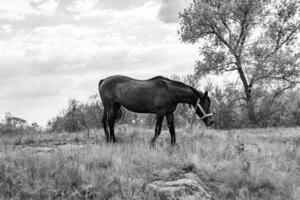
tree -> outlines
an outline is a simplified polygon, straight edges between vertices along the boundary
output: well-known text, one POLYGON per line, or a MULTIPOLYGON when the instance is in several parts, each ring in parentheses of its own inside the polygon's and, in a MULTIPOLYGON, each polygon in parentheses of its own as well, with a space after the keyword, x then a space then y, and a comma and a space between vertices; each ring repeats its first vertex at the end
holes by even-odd
POLYGON ((181 27, 179 33, 183 41, 189 43, 195 43, 202 39, 204 44, 200 49, 203 59, 196 62, 195 73, 199 76, 203 76, 209 74, 221 74, 227 72, 237 72, 244 95, 238 98, 244 99, 247 107, 249 120, 253 123, 256 123, 255 108, 255 103, 253 100, 253 91, 257 87, 265 87, 269 92, 271 89, 274 99, 279 96, 287 89, 294 87, 299 81, 299 60, 300 54, 295 51, 293 46, 296 40, 300 29, 299 0, 285 0, 281 1, 271 0, 194 0, 192 4, 180 14, 180 23, 181 27))
POLYGON ((99 100, 99 95, 91 95, 86 103, 80 102, 75 99, 70 99, 68 103, 68 107, 58 116, 48 122, 47 126, 49 131, 52 132, 56 131, 57 132, 65 131, 70 132, 76 132, 85 129, 87 130, 87 137, 89 137, 89 132, 91 128, 101 128, 102 124, 101 120, 103 113, 103 107, 99 100))
POLYGON ((82 128, 86 128, 88 132, 87 133, 88 138, 89 136, 90 127, 88 125, 88 112, 89 104, 84 105, 86 104, 80 103, 75 99, 70 99, 68 109, 67 109, 64 117, 65 123, 64 121, 65 126, 65 130, 66 130, 69 132, 77 132, 81 130, 82 128))
POLYGON ((13 116, 12 115, 10 112, 7 112, 5 115, 5 125, 15 127, 21 127, 21 128, 27 124, 27 121, 21 118, 13 116))

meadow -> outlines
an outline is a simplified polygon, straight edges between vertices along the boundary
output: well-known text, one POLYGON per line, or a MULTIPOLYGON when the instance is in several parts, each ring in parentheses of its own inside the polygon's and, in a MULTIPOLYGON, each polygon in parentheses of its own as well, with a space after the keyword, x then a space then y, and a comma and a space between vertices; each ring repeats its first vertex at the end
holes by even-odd
POLYGON ((247 200, 253 199, 300 200, 300 128, 275 128, 253 129, 221 130, 207 129, 196 126, 177 129, 177 147, 170 146, 170 138, 168 130, 163 130, 154 148, 150 148, 149 142, 153 136, 155 130, 142 127, 132 127, 125 125, 119 125, 116 129, 117 144, 105 144, 104 139, 104 134, 102 130, 92 130, 88 139, 85 132, 75 133, 39 133, 13 134, 1 136, 0 143, 0 199, 126 199, 130 200, 147 199, 156 199, 156 197, 146 191, 147 184, 155 180, 173 180, 183 172, 193 172, 197 175, 216 199, 228 200, 232 199, 247 200))

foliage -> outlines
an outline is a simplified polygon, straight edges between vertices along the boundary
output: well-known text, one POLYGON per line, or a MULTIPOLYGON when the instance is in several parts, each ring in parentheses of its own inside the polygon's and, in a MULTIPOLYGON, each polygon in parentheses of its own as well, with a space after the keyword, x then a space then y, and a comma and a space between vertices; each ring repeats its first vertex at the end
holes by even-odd
POLYGON ((242 103, 239 97, 240 95, 240 91, 236 89, 236 85, 231 83, 228 83, 223 91, 221 88, 217 87, 212 91, 211 90, 212 102, 212 109, 214 114, 214 118, 215 126, 218 128, 228 129, 233 128, 240 128, 246 126, 247 122, 247 119, 245 119, 244 111, 245 112, 243 108, 242 103))
POLYGON ((5 124, 8 126, 18 127, 22 127, 26 125, 27 123, 27 121, 19 117, 13 116, 12 115, 10 112, 7 112, 5 115, 5 124))
POLYGON ((300 89, 299 89, 288 92, 287 94, 275 99, 273 97, 270 93, 266 91, 262 91, 263 97, 259 99, 260 101, 256 103, 258 106, 257 113, 260 127, 273 126, 300 126, 299 120, 300 114, 300 89))
POLYGON ((181 28, 179 32, 183 41, 190 43, 195 43, 201 40, 203 44, 200 50, 203 59, 197 61, 195 68, 196 75, 201 76, 209 74, 222 74, 226 72, 235 72, 240 79, 242 86, 243 98, 247 106, 249 120, 253 123, 257 123, 260 121, 255 117, 259 114, 254 111, 256 106, 253 101, 256 97, 253 91, 262 88, 266 91, 269 91, 275 98, 280 95, 284 91, 294 87, 299 81, 299 54, 294 47, 296 39, 300 29, 300 2, 296 0, 279 1, 251 0, 242 1, 236 0, 195 0, 192 5, 180 14, 181 23, 181 28))
POLYGON ((7 135, 21 134, 25 134, 29 132, 33 132, 37 133, 42 131, 42 128, 35 122, 30 125, 27 121, 19 117, 14 116, 9 112, 8 111, 5 115, 5 120, 4 118, 3 123, 0 123, 0 133, 2 136, 7 135))
POLYGON ((300 106, 300 89, 292 90, 281 95, 274 99, 273 93, 266 90, 262 88, 257 88, 253 91, 255 99, 252 100, 255 102, 255 107, 256 117, 258 122, 254 125, 250 123, 247 117, 247 110, 245 102, 241 98, 241 91, 237 88, 236 84, 228 83, 223 90, 218 87, 211 91, 212 101, 212 108, 214 115, 215 127, 218 128, 227 129, 249 127, 259 127, 282 126, 299 126, 300 106))
POLYGON ((86 103, 81 103, 75 99, 71 99, 66 110, 64 110, 61 116, 57 116, 53 119, 48 122, 48 127, 49 131, 61 131, 74 132, 86 129, 94 128, 98 128, 102 127, 101 119, 103 111, 103 109, 101 106, 99 96, 93 94, 86 103))

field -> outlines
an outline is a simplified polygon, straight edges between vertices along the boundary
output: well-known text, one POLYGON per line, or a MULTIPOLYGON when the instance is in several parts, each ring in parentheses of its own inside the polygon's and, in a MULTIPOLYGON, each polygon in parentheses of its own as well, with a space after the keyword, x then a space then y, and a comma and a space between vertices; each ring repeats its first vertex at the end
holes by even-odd
POLYGON ((117 144, 104 144, 103 130, 93 130, 90 134, 90 138, 86 138, 86 132, 77 133, 25 134, 19 134, 1 137, 0 146, 0 193, 1 199, 136 199, 156 199, 155 195, 146 191, 146 185, 156 180, 171 180, 185 172, 193 172, 199 177, 205 186, 215 199, 267 199, 300 200, 300 128, 278 128, 233 130, 229 131, 221 130, 205 129, 198 127, 177 129, 177 147, 170 146, 170 138, 167 130, 163 130, 154 148, 150 148, 149 142, 155 130, 139 127, 131 127, 124 125, 119 125, 116 129, 117 144))

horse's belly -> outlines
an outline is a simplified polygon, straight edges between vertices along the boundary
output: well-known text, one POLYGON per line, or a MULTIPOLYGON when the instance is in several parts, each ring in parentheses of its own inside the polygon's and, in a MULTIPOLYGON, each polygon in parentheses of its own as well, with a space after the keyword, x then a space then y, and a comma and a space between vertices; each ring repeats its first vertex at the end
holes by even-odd
POLYGON ((151 104, 147 104, 147 103, 140 101, 142 102, 129 102, 121 104, 123 106, 127 109, 134 112, 143 113, 155 113, 156 111, 155 106, 151 104))

